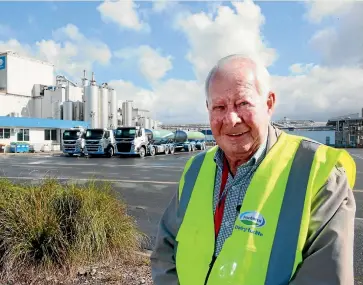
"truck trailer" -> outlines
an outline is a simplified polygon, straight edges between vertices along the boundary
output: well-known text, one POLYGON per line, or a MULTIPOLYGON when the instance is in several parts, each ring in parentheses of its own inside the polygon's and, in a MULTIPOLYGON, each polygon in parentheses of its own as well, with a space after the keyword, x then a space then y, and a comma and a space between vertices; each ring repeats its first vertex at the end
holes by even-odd
POLYGON ((204 134, 198 131, 194 131, 176 130, 175 132, 174 130, 175 142, 175 150, 179 150, 177 151, 184 150, 189 152, 191 151, 200 150, 204 150, 206 149, 206 145, 205 136, 204 134))
POLYGON ((98 155, 105 155, 110 158, 114 155, 115 149, 115 145, 116 143, 114 135, 114 130, 105 129, 99 128, 95 128, 93 129, 87 129, 84 136, 85 143, 84 152, 87 156, 98 155))
POLYGON ((62 138, 62 150, 64 154, 68 154, 70 156, 78 155, 82 155, 84 154, 85 140, 85 129, 81 128, 70 128, 72 129, 67 129, 63 131, 62 138))
POLYGON ((138 126, 134 127, 120 127, 115 130, 115 135, 116 145, 115 154, 120 155, 137 155, 141 157, 145 157, 147 155, 153 156, 161 153, 165 154, 174 153, 174 135, 172 132, 163 130, 146 129, 138 126))

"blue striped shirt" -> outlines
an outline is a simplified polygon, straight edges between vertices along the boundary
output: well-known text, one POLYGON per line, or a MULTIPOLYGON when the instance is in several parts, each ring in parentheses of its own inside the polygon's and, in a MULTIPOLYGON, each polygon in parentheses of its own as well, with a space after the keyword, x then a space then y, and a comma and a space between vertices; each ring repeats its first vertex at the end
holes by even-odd
MULTIPOLYGON (((244 164, 238 167, 235 177, 233 177, 229 172, 226 186, 224 191, 228 190, 227 197, 226 197, 224 213, 219 233, 216 242, 215 254, 217 256, 220 252, 225 241, 232 233, 237 216, 238 218, 239 211, 237 211, 237 206, 242 204, 246 192, 255 171, 266 155, 267 139, 264 142, 250 160, 244 164)), ((215 163, 217 164, 217 168, 215 180, 214 199, 214 212, 215 212, 219 197, 219 194, 221 185, 224 155, 222 150, 219 147, 214 158, 215 163)))

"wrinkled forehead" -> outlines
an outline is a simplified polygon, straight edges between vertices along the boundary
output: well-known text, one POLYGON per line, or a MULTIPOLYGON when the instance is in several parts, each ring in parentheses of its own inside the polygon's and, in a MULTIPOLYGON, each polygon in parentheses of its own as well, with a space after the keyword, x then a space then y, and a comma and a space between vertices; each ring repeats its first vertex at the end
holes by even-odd
POLYGON ((257 79, 255 74, 255 70, 252 66, 248 65, 239 65, 235 64, 233 65, 223 66, 223 67, 216 69, 210 79, 208 89, 209 99, 232 96, 256 93, 258 93, 258 84, 257 79))

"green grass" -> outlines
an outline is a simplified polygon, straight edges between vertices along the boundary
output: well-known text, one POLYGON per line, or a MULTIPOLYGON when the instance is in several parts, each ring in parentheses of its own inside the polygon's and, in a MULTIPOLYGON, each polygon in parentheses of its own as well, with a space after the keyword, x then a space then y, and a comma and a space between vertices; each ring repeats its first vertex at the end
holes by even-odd
POLYGON ((126 212, 126 206, 113 191, 111 183, 98 183, 91 181, 85 185, 63 184, 54 179, 50 178, 36 185, 28 184, 16 184, 4 179, 0 179, 0 270, 1 278, 30 270, 67 269, 95 262, 108 261, 118 259, 127 259, 133 251, 139 249, 143 236, 137 229, 134 221, 126 212))

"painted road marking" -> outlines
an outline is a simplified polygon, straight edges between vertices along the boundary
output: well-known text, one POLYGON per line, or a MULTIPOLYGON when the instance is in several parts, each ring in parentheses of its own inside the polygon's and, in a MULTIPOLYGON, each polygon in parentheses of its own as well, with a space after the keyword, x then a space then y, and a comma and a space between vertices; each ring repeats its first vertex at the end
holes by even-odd
POLYGON ((363 218, 355 218, 356 220, 363 221, 363 218))
POLYGON ((354 154, 350 154, 353 156, 363 160, 363 157, 359 155, 354 154))
POLYGON ((355 190, 354 188, 353 192, 356 192, 363 193, 363 190, 355 190))
MULTIPOLYGON (((58 180, 80 181, 92 181, 92 180, 96 181, 113 182, 134 183, 144 183, 159 184, 177 185, 179 182, 169 181, 163 181, 143 180, 131 180, 113 179, 97 178, 93 179, 81 178, 65 177, 63 177, 59 178, 54 178, 58 180)), ((49 178, 44 177, 2 177, 0 178, 5 178, 19 180, 45 180, 49 178)))

